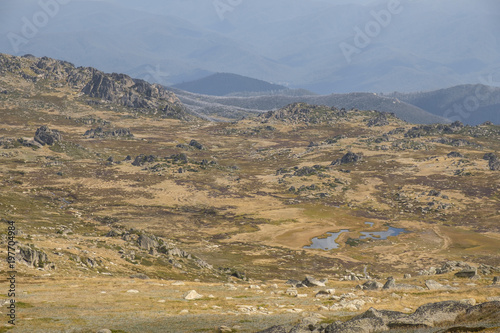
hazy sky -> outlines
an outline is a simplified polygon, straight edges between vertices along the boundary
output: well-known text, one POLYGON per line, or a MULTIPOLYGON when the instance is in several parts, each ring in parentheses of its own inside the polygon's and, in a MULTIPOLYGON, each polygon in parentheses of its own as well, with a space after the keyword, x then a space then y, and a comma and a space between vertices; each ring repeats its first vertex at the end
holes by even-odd
POLYGON ((480 82, 489 76, 496 77, 500 74, 500 0, 368 0, 364 1, 308 0, 109 0, 0 0, 0 52, 18 55, 29 53, 39 56, 45 55, 71 61, 78 65, 93 66, 106 71, 118 71, 166 84, 176 83, 216 72, 230 72, 296 87, 304 87, 320 92, 416 90, 427 90, 459 84, 480 82))

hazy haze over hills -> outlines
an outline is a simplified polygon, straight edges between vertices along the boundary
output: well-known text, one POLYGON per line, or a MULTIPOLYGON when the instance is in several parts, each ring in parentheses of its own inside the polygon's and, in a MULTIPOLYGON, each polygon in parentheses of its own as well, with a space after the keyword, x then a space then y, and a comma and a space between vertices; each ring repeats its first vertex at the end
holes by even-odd
MULTIPOLYGON (((234 73, 293 87, 305 88, 318 93, 365 91, 381 92, 430 90, 468 83, 500 85, 500 50, 498 38, 500 4, 494 0, 466 1, 399 1, 348 1, 254 0, 228 1, 224 0, 206 1, 196 0, 150 1, 68 1, 59 0, 60 5, 46 9, 34 0, 17 1, 5 0, 0 3, 0 52, 21 55, 26 53, 63 59, 81 65, 94 66, 110 72, 121 72, 168 85, 200 78, 216 72, 234 73), (37 23, 34 18, 42 19, 34 30, 27 29, 26 25, 37 23)), ((54 3, 48 0, 40 3, 54 3)))

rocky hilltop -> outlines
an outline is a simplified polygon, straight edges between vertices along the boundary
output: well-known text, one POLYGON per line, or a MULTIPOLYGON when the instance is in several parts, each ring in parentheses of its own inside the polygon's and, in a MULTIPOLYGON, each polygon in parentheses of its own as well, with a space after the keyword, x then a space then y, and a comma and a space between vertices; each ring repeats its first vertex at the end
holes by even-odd
POLYGON ((174 93, 157 84, 151 84, 143 80, 133 79, 127 75, 114 73, 108 74, 91 67, 76 67, 69 62, 57 60, 46 57, 38 58, 28 55, 21 57, 0 54, 0 74, 4 76, 8 73, 19 76, 28 81, 39 83, 45 80, 49 82, 52 87, 59 87, 66 85, 78 91, 87 97, 86 101, 91 104, 113 104, 123 106, 145 114, 158 115, 162 117, 184 120, 189 120, 195 118, 186 112, 185 108, 174 93))

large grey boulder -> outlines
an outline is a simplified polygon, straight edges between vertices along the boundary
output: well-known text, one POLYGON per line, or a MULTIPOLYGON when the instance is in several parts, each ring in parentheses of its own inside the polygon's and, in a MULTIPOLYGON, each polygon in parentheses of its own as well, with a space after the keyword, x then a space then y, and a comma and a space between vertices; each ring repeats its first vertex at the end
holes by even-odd
POLYGON ((457 301, 444 301, 440 302, 427 304, 421 306, 410 316, 414 323, 423 325, 433 327, 438 324, 449 322, 454 322, 459 315, 464 315, 471 306, 465 302, 457 301))
POLYGON ((381 289, 385 286, 383 284, 377 281, 372 280, 368 280, 370 281, 366 281, 362 286, 362 289, 367 290, 376 290, 381 289))
POLYGON ((53 145, 57 142, 61 141, 62 137, 59 131, 49 129, 48 126, 44 125, 37 129, 36 134, 35 132, 34 140, 42 145, 53 145))
POLYGON ((157 248, 160 245, 154 236, 149 236, 142 234, 141 234, 137 240, 138 246, 141 248, 149 251, 149 250, 157 248))
POLYGON ((394 278, 393 277, 389 277, 384 285, 382 289, 395 289, 396 287, 396 283, 394 278))

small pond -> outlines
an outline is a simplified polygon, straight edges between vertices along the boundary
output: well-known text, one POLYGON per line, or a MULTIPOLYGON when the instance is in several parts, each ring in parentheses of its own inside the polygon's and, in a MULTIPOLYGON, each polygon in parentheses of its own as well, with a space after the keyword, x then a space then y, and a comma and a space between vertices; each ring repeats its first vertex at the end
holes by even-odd
MULTIPOLYGON (((339 245, 336 241, 342 233, 351 232, 347 229, 343 229, 338 232, 327 232, 328 236, 322 238, 320 237, 316 237, 311 240, 311 245, 305 246, 303 248, 312 249, 319 249, 328 250, 335 249, 339 247, 339 245)), ((384 240, 391 236, 397 236, 403 233, 409 232, 404 228, 400 228, 388 227, 387 231, 360 231, 361 236, 356 239, 365 239, 384 240)), ((375 224, 372 222, 364 222, 371 227, 375 224)))

